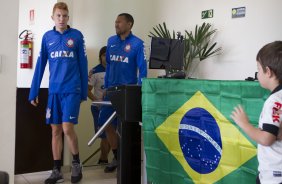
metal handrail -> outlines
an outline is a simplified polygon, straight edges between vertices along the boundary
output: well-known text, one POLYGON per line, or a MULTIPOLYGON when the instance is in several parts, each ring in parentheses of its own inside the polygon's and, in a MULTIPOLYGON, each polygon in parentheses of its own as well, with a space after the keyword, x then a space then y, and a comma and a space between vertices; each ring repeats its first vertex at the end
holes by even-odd
MULTIPOLYGON (((91 139, 88 143, 88 146, 91 146, 94 142, 102 133, 109 124, 113 121, 116 116, 116 112, 115 110, 112 114, 107 120, 104 124, 98 131, 91 139)), ((109 101, 94 101, 93 100, 92 105, 111 105, 113 104, 109 101)))

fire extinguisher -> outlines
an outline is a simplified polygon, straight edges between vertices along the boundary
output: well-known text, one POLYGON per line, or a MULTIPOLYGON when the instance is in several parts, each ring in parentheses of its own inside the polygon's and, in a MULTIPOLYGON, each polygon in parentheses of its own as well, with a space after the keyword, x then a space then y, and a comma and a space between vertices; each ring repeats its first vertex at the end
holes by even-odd
POLYGON ((25 30, 21 32, 19 36, 19 39, 23 39, 20 42, 20 68, 27 68, 31 69, 32 67, 33 54, 32 53, 33 45, 32 38, 33 40, 31 31, 27 30, 25 30), (24 34, 26 35, 23 35, 24 34))

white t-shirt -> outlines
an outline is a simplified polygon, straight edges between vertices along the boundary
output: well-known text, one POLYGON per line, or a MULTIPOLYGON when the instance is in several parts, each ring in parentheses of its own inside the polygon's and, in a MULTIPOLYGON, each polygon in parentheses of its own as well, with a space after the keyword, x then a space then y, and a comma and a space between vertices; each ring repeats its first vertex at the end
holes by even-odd
POLYGON ((94 97, 98 100, 102 101, 103 100, 104 84, 105 68, 100 65, 98 65, 95 67, 89 72, 88 85, 93 86, 94 90, 94 97))
MULTIPOLYGON (((265 146, 258 144, 258 157, 259 165, 258 169, 260 173, 259 175, 261 183, 273 184, 277 184, 282 182, 282 141, 276 141, 270 146, 265 146)), ((282 110, 282 86, 278 86, 272 93, 265 102, 260 116, 259 123, 259 128, 276 136, 277 136, 279 129, 281 125, 282 115, 277 113, 278 110, 282 110)))

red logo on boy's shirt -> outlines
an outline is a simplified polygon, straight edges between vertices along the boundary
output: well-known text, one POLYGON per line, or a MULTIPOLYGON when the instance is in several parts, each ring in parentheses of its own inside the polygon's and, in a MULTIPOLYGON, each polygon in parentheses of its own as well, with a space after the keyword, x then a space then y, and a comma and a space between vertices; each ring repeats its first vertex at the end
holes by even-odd
POLYGON ((272 110, 272 116, 273 122, 281 123, 280 122, 280 116, 279 115, 281 114, 277 111, 281 109, 282 105, 281 103, 277 102, 275 102, 273 107, 272 110))

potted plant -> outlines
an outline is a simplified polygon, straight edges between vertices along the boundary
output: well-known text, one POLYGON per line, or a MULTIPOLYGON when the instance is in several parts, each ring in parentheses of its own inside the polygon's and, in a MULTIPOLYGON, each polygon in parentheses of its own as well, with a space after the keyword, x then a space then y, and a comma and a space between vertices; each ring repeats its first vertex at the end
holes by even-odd
MULTIPOLYGON (((211 28, 211 24, 208 23, 204 23, 200 26, 196 25, 194 32, 185 30, 184 41, 185 45, 184 56, 184 70, 186 74, 187 79, 188 78, 192 77, 192 76, 195 71, 196 67, 192 68, 192 62, 197 61, 196 66, 202 61, 208 58, 217 54, 221 51, 221 47, 216 48, 217 43, 212 41, 213 36, 216 32, 217 30, 211 28)), ((164 21, 163 24, 159 24, 154 27, 152 32, 150 31, 148 36, 151 37, 160 37, 165 38, 176 39, 177 33, 173 30, 172 35, 170 32, 165 23, 164 21)))

